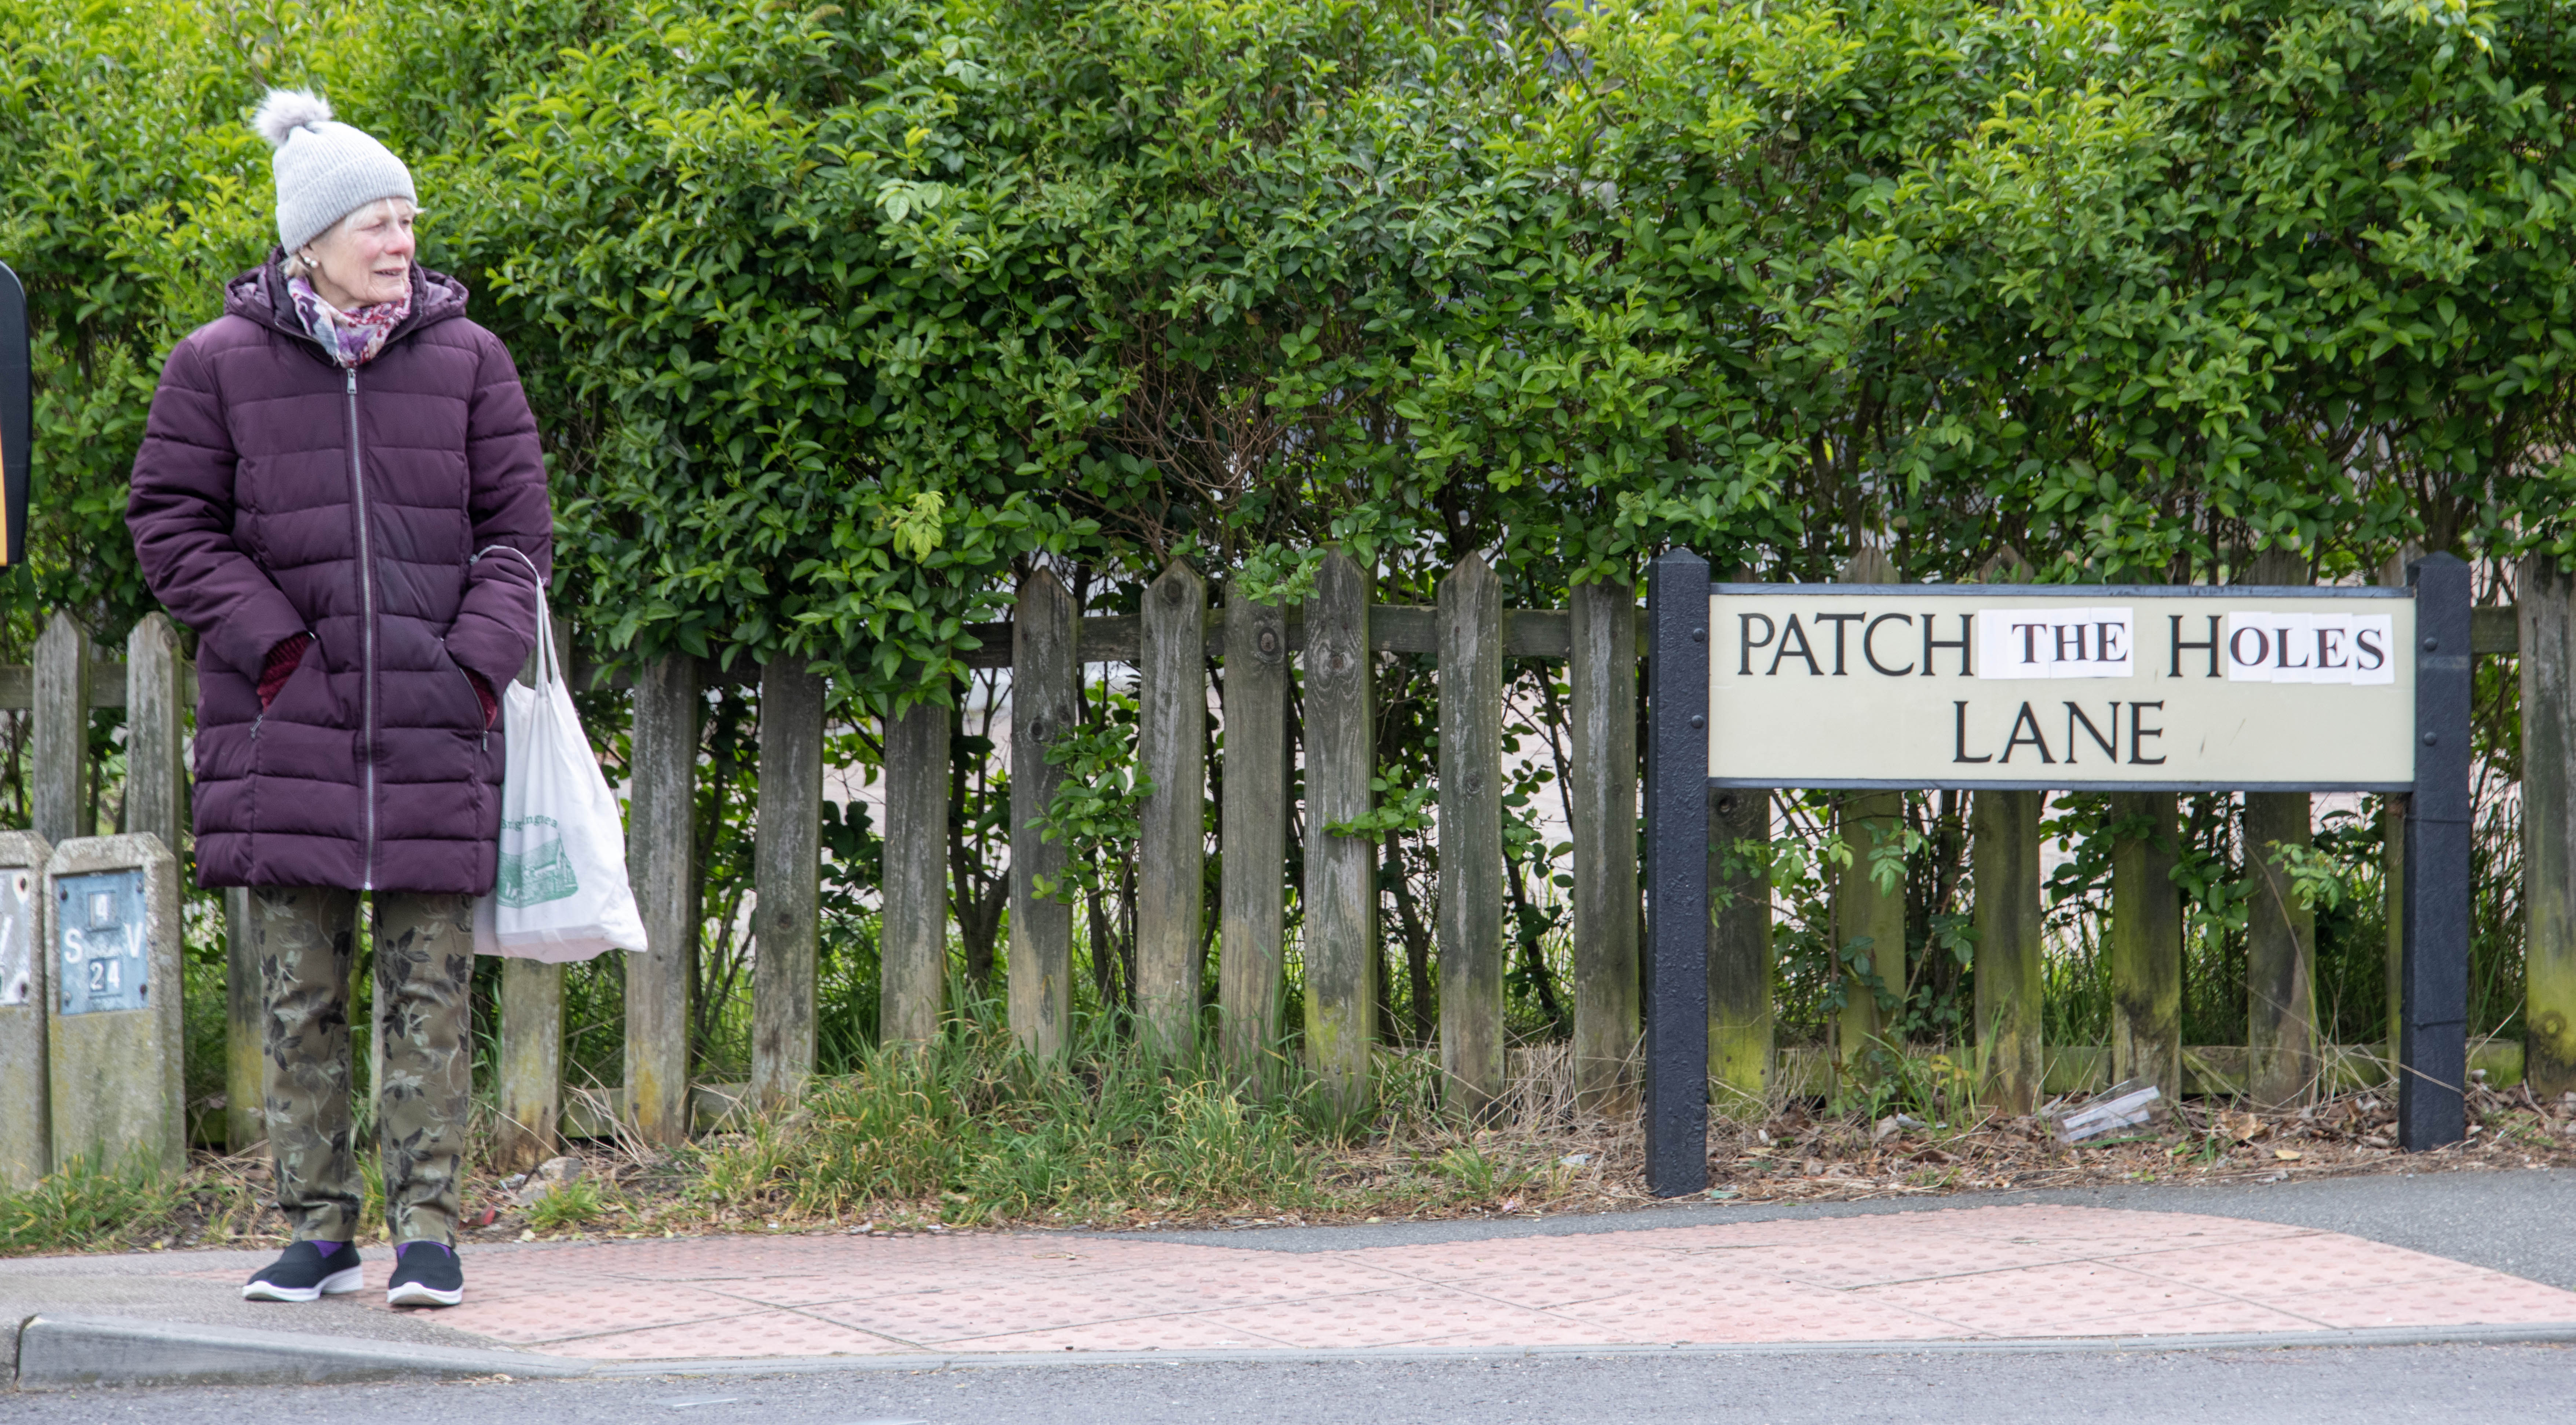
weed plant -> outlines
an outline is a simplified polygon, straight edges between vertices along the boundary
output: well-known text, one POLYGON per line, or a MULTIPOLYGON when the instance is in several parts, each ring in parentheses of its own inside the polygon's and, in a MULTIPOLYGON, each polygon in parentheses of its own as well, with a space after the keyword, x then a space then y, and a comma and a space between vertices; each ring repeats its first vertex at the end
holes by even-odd
POLYGON ((594 1180, 584 1177, 558 1186, 540 1196, 526 1209, 525 1220, 528 1228, 545 1235, 587 1227, 609 1216, 615 1206, 594 1180))
POLYGON ((1274 1096, 1257 1099, 1200 1055, 1178 1063, 1156 1060, 1104 1014, 1081 1018, 1070 1053, 1053 1063, 1024 1052, 1012 1037, 998 1001, 974 1001, 927 1044, 871 1047, 850 1074, 818 1081, 796 1109, 756 1120, 739 1136, 706 1152, 701 1190, 714 1205, 836 1220, 888 1210, 959 1224, 1050 1218, 1080 1221, 1142 1208, 1201 1214, 1234 1205, 1297 1205, 1314 1197, 1315 1150, 1345 1130, 1312 1083, 1284 1056, 1273 1067, 1274 1096))
POLYGON ((168 1215, 178 1192, 173 1182, 144 1165, 102 1170, 76 1159, 22 1192, 0 1194, 0 1251, 23 1252, 93 1245, 118 1239, 137 1223, 156 1223, 168 1215))
MULTIPOLYGON (((187 1174, 173 1178, 141 1162, 101 1169, 77 1158, 25 1190, 0 1190, 0 1255, 128 1249, 169 1245, 184 1237, 191 1246, 260 1235, 268 1209, 263 1190, 245 1172, 243 1159, 201 1159, 187 1174)), ((371 1200, 371 1210, 380 1210, 380 1196, 371 1200)))

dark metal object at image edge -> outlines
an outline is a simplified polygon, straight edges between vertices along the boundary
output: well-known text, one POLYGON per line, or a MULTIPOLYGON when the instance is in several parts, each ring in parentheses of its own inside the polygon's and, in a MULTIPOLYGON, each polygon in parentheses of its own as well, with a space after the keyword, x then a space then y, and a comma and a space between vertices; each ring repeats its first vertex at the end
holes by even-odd
POLYGON ((2470 722, 2472 668, 2470 567, 2455 557, 2436 553, 2408 566, 2416 602, 2416 777, 2405 820, 2402 1034, 2399 1049, 2399 1140, 2403 1150, 2424 1152, 2465 1138, 2466 1033, 2469 954, 2471 857, 2470 722))
POLYGON ((23 562, 25 523, 30 479, 32 432, 32 371, 25 294, 19 279, 5 264, 0 264, 0 500, 5 500, 5 545, 0 545, 0 567, 23 562))
POLYGON ((1648 584, 1648 756, 1646 773, 1648 922, 1645 1068, 1646 1164, 1650 1192, 1675 1198, 1707 1187, 1707 936, 1708 764, 1707 760, 1709 577, 1707 563, 1686 549, 1676 549, 1654 560, 1648 584))

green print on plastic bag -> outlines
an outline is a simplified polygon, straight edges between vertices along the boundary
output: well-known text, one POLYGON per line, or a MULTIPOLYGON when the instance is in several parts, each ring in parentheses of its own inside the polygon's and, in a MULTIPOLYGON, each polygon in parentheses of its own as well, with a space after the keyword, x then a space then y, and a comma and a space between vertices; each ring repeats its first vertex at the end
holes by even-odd
POLYGON ((570 897, 579 890, 578 875, 564 847, 558 823, 543 815, 504 823, 496 887, 498 903, 516 909, 570 897))

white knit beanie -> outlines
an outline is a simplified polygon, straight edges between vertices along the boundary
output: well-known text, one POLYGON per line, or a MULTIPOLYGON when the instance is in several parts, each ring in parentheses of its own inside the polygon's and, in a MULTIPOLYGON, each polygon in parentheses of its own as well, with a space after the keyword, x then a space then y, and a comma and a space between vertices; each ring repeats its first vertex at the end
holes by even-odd
POLYGON ((277 197, 277 224, 281 247, 291 254, 362 205, 388 197, 418 202, 408 168, 376 139, 349 125, 333 121, 329 103, 308 91, 273 89, 264 97, 252 126, 274 146, 273 167, 277 197))

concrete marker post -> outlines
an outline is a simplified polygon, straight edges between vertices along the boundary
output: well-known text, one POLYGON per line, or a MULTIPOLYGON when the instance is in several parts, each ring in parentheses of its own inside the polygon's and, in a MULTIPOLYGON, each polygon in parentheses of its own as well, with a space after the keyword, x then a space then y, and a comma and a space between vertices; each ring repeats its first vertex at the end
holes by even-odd
POLYGON ((77 1158, 102 1171, 135 1162, 174 1175, 185 1163, 180 903, 177 860, 157 836, 146 833, 69 840, 53 850, 42 883, 42 946, 51 957, 53 988, 47 1001, 53 1160, 57 1167, 77 1158))
POLYGON ((52 1171, 52 1154, 47 1035, 54 956, 47 951, 42 932, 41 880, 53 849, 33 832, 0 832, 0 1188, 25 1190, 52 1171))

